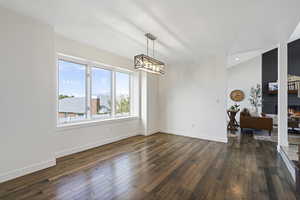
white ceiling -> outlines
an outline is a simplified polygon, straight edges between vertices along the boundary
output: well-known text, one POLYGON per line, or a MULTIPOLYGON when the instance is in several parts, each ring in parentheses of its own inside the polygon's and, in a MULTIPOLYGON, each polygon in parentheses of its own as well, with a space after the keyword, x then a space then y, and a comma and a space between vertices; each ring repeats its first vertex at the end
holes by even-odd
POLYGON ((262 49, 251 50, 243 52, 236 53, 228 56, 227 59, 227 66, 228 68, 239 64, 249 60, 258 56, 260 56, 264 53, 276 48, 277 48, 277 45, 272 45, 274 46, 269 46, 268 48, 262 49))
POLYGON ((160 58, 165 61, 196 60, 204 56, 220 53, 231 55, 251 49, 266 49, 282 40, 287 40, 300 20, 300 14, 299 10, 300 0, 228 0, 224 1, 216 0, 155 0, 151 1, 143 0, 91 0, 87 1, 77 0, 0 0, 0 5, 39 19, 54 26, 56 32, 65 36, 126 57, 131 59, 135 55, 145 51, 145 42, 144 33, 150 32, 158 37, 157 49, 160 58))
POLYGON ((290 41, 294 41, 298 39, 300 39, 300 23, 299 23, 291 36, 289 40, 290 41))
POLYGON ((227 67, 231 67, 237 65, 253 58, 259 56, 263 53, 266 52, 264 49, 257 49, 259 50, 255 50, 239 53, 238 53, 231 55, 228 56, 227 67))

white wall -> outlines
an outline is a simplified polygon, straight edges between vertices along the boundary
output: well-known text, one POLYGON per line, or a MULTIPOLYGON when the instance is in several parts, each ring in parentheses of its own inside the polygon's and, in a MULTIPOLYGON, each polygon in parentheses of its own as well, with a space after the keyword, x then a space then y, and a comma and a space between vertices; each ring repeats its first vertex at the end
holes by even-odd
MULTIPOLYGON (((0 62, 1 69, 0 78, 0 87, 1 91, 0 106, 1 113, 0 118, 1 122, 0 129, 0 182, 4 181, 54 165, 57 157, 67 155, 138 134, 145 134, 140 118, 118 120, 113 122, 98 122, 77 126, 58 128, 56 126, 57 73, 56 58, 56 52, 74 56, 129 69, 133 69, 133 61, 65 38, 55 34, 52 27, 0 7, 0 22, 1 26, 0 37, 0 53, 1 57, 0 62)), ((158 80, 150 78, 147 83, 145 94, 151 94, 151 98, 156 98, 158 80)), ((155 117, 152 111, 146 112, 149 117, 147 121, 147 127, 155 127, 149 120, 155 117)), ((140 98, 140 88, 135 86, 136 92, 134 96, 135 102, 140 98)), ((145 107, 150 110, 155 110, 155 104, 150 104, 145 107)), ((136 83, 139 80, 135 78, 136 83)))
POLYGON ((54 29, 49 26, 40 23, 27 17, 21 16, 0 7, 0 22, 1 26, 0 37, 0 66, 1 70, 0 77, 0 89, 1 93, 0 102, 0 108, 1 112, 0 119, 0 181, 8 179, 48 166, 55 164, 54 149, 54 139, 55 111, 54 90, 55 92, 55 79, 54 29))
POLYGON ((167 74, 160 79, 159 86, 160 114, 160 127, 162 132, 164 132, 193 137, 218 141, 227 142, 226 123, 226 114, 225 110, 226 106, 226 70, 225 65, 226 61, 223 55, 217 59, 214 57, 209 57, 203 60, 199 63, 189 64, 183 63, 169 64, 167 67, 167 74))
MULTIPOLYGON (((228 68, 227 69, 228 78, 227 85, 227 108, 228 108, 236 103, 240 105, 240 109, 247 108, 251 110, 253 110, 253 108, 249 102, 250 92, 251 87, 258 85, 256 84, 261 84, 262 70, 262 60, 261 55, 251 59, 232 67, 228 68), (245 98, 243 101, 239 102, 235 102, 230 99, 230 92, 237 89, 242 90, 245 94, 245 98)), ((239 120, 239 116, 240 112, 239 112, 236 118, 238 122, 239 120)), ((259 113, 261 112, 261 108, 260 107, 259 113)))
POLYGON ((160 131, 159 116, 159 96, 158 92, 159 88, 159 76, 157 75, 148 73, 148 78, 147 80, 148 86, 147 90, 148 94, 148 100, 147 105, 148 109, 148 120, 147 131, 147 135, 156 133, 160 131))
MULTIPOLYGON (((78 126, 69 127, 65 128, 58 128, 55 134, 56 136, 56 149, 55 151, 57 156, 62 156, 77 152, 101 145, 107 143, 121 139, 131 136, 140 134, 143 131, 140 125, 140 121, 137 117, 136 119, 125 120, 121 120, 117 122, 102 122, 78 126)), ((133 70, 133 64, 131 60, 123 58, 102 50, 97 49, 93 47, 56 35, 55 40, 56 52, 74 56, 90 60, 112 65, 120 67, 124 67, 133 70)))
POLYGON ((141 72, 141 84, 143 89, 142 92, 142 101, 141 110, 142 122, 144 129, 144 135, 150 135, 156 133, 160 131, 159 114, 159 103, 158 86, 159 76, 158 76, 154 74, 143 72, 141 72))

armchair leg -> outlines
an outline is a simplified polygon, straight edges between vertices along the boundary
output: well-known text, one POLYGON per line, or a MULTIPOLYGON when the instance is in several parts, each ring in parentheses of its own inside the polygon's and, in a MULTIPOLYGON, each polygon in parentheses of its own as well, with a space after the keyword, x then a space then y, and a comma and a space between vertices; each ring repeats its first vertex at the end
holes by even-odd
POLYGON ((271 130, 269 130, 269 136, 271 136, 271 130))

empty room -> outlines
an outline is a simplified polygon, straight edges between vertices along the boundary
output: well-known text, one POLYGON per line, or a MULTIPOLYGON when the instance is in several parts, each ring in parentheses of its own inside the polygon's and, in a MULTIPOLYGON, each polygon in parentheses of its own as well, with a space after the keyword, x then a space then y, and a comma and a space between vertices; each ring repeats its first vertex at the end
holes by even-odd
POLYGON ((300 0, 230 0, 226 1, 208 0, 162 0, 158 1, 134 0, 38 0, 0 0, 0 163, 0 200, 7 200, 195 200, 300 200, 300 5, 300 0))

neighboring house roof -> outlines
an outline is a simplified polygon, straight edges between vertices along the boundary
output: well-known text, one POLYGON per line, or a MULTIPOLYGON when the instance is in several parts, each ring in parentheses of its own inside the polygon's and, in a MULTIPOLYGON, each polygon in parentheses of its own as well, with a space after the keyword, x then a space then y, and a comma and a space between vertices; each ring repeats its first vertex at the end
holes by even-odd
MULTIPOLYGON (((59 102, 59 112, 62 113, 85 113, 86 109, 85 104, 86 106, 86 101, 85 97, 71 97, 73 98, 68 98, 60 99, 59 102)), ((102 109, 106 111, 110 107, 109 103, 110 99, 110 96, 106 95, 100 95, 96 98, 99 98, 101 102, 102 108, 102 109)))
POLYGON ((71 98, 67 98, 61 99, 59 101, 59 112, 64 113, 85 113, 86 109, 85 107, 86 103, 86 101, 85 97, 75 97, 71 98))

